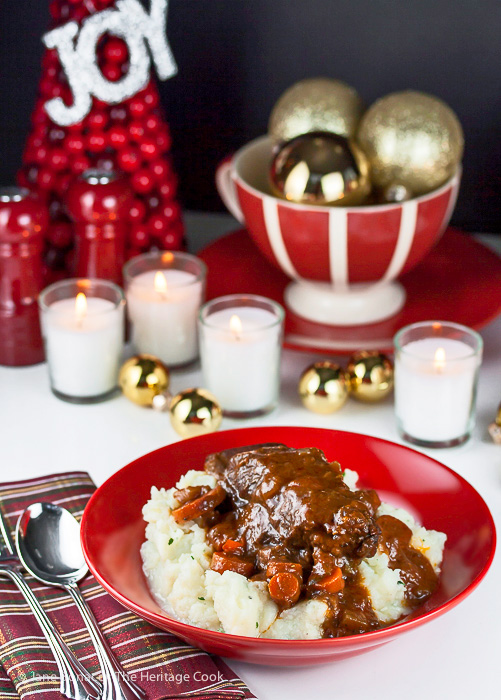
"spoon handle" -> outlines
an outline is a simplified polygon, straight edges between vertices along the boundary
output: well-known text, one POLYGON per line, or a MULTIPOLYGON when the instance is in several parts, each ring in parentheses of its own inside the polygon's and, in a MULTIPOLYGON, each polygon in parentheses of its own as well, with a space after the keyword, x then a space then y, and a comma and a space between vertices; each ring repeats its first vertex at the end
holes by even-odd
POLYGON ((0 575, 6 576, 17 586, 38 622, 53 654, 58 668, 60 680, 60 693, 72 700, 86 700, 90 697, 99 699, 101 691, 101 685, 84 667, 70 650, 62 638, 22 575, 10 565, 1 564, 0 569, 0 575))
POLYGON ((71 582, 64 586, 70 595, 81 614, 95 647, 101 667, 103 676, 103 700, 133 700, 137 698, 141 700, 146 697, 145 691, 134 683, 123 669, 113 654, 89 606, 75 582, 71 582))

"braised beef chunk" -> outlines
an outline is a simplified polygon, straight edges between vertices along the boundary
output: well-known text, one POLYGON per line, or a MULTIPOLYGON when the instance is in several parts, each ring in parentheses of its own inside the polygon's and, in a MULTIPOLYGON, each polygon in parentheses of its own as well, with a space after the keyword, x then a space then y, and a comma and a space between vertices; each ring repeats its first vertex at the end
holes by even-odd
POLYGON ((262 447, 283 447, 278 443, 265 443, 267 444, 248 446, 244 447, 232 448, 216 453, 209 455, 206 459, 204 467, 205 471, 217 477, 222 474, 225 470, 231 457, 241 452, 247 452, 262 447))
POLYGON ((354 553, 368 541, 375 552, 379 530, 373 521, 375 510, 380 503, 374 499, 373 491, 369 497, 362 491, 351 491, 344 483, 341 467, 337 462, 329 463, 322 452, 315 448, 296 450, 283 446, 265 446, 232 455, 221 477, 221 483, 240 512, 237 531, 239 538, 244 538, 249 552, 256 553, 263 548, 277 548, 293 561, 301 561, 305 555, 301 550, 307 550, 314 546, 338 556, 354 553))
POLYGON ((211 566, 217 572, 232 571, 260 581, 267 581, 270 596, 284 610, 303 598, 320 597, 327 603, 329 612, 324 627, 324 637, 334 637, 365 632, 382 626, 372 607, 367 590, 362 584, 358 566, 361 559, 374 556, 379 548, 387 553, 391 567, 400 569, 408 604, 412 607, 431 595, 437 584, 437 576, 426 558, 410 545, 412 533, 404 523, 390 516, 375 517, 381 501, 374 490, 351 490, 344 482, 341 466, 336 462, 329 463, 322 452, 315 448, 293 449, 281 444, 265 444, 227 450, 207 457, 204 469, 218 478, 217 488, 199 487, 176 492, 181 506, 172 513, 181 521, 186 517, 198 518, 199 524, 207 529, 207 538, 215 550, 211 566))

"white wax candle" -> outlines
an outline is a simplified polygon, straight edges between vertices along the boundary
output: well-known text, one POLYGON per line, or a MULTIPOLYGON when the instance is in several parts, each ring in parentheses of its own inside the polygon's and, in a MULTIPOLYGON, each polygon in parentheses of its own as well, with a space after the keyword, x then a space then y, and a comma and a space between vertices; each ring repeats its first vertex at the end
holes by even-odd
POLYGON ((175 269, 145 271, 133 278, 126 292, 129 317, 132 325, 132 341, 138 352, 154 355, 170 366, 182 365, 194 360, 198 355, 197 326, 198 311, 202 302, 203 286, 193 273, 175 269), (157 274, 163 281, 159 286, 157 274))
POLYGON ((217 397, 226 412, 245 413, 261 410, 274 404, 278 398, 281 342, 281 326, 276 316, 268 310, 256 307, 245 306, 219 310, 207 316, 201 332, 201 356, 204 386, 217 397), (241 324, 241 330, 230 327, 231 318, 237 316, 241 324))
POLYGON ((404 346, 401 352, 397 354, 395 364, 395 411, 402 430, 410 436, 424 441, 441 442, 457 439, 470 431, 470 422, 475 399, 476 375, 480 358, 473 356, 473 349, 467 344, 461 341, 449 338, 431 337, 413 341, 404 346))
POLYGON ((42 314, 42 326, 52 386, 55 390, 69 397, 82 398, 98 397, 111 391, 117 386, 118 375, 123 345, 124 330, 123 305, 117 306, 109 300, 95 297, 86 297, 86 309, 79 312, 76 308, 75 297, 56 301, 42 314))

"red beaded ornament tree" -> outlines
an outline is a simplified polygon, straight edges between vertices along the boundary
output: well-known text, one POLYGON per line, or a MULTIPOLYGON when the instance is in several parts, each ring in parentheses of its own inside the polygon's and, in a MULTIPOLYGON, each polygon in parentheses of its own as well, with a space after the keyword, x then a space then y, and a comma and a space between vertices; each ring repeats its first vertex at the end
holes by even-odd
MULTIPOLYGON (((64 208, 64 200, 70 182, 77 176, 90 168, 124 171, 137 196, 130 210, 130 231, 127 254, 129 258, 153 247, 170 250, 183 248, 183 227, 180 208, 176 200, 177 183, 170 156, 171 138, 168 126, 162 114, 156 80, 150 75, 146 86, 131 97, 118 104, 109 104, 93 97, 91 110, 80 122, 63 127, 52 121, 45 108, 48 100, 61 96, 67 106, 72 104, 73 96, 56 48, 44 54, 39 91, 32 116, 32 125, 23 156, 23 165, 18 174, 18 183, 38 192, 49 205, 51 223, 48 230, 45 260, 54 277, 71 272, 71 254, 73 242, 72 226, 64 208)), ((120 81, 129 71, 129 51, 127 43, 120 37, 104 33, 97 44, 97 63, 104 78, 111 82, 120 81)), ((116 0, 53 0, 50 4, 51 30, 74 20, 81 25, 91 15, 116 6, 116 0)))

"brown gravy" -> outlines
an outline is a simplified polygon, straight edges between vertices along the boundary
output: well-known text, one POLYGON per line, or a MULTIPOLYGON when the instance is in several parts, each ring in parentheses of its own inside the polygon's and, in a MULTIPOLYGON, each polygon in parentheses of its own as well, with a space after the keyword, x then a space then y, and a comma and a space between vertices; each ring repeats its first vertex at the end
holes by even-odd
POLYGON ((351 491, 344 482, 342 467, 336 462, 329 463, 322 452, 316 448, 294 449, 281 445, 261 445, 229 450, 208 456, 205 463, 205 470, 217 477, 218 486, 209 493, 182 494, 183 500, 192 495, 193 499, 184 503, 172 514, 180 520, 196 517, 206 526, 208 539, 215 549, 212 566, 217 571, 232 570, 254 579, 267 581, 271 597, 283 608, 290 607, 300 600, 321 596, 330 611, 324 627, 324 637, 335 637, 366 632, 383 626, 375 615, 366 589, 362 584, 358 568, 361 559, 374 556, 379 546, 388 554, 390 567, 401 569, 401 577, 406 587, 406 603, 414 608, 432 594, 437 585, 437 577, 427 558, 410 546, 412 532, 403 522, 390 516, 375 517, 380 501, 374 490, 351 491))

